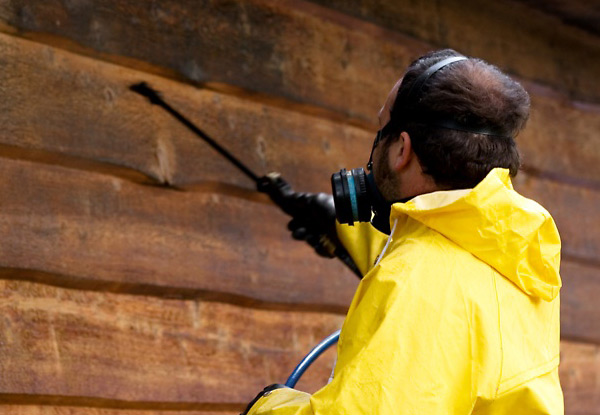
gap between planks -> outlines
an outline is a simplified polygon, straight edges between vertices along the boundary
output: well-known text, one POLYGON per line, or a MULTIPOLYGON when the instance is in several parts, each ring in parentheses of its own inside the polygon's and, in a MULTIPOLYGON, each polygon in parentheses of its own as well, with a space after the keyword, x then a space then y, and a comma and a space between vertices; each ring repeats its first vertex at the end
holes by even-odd
POLYGON ((215 403, 185 402, 162 402, 140 401, 131 401, 91 397, 56 395, 10 394, 0 393, 0 401, 3 405, 8 404, 46 405, 95 408, 118 409, 166 410, 173 411, 179 410, 183 411, 198 410, 202 411, 223 412, 243 411, 247 404, 215 403))
POLYGON ((132 283, 98 280, 91 280, 68 275, 53 273, 37 270, 9 268, 0 268, 0 279, 31 282, 68 289, 141 296, 148 296, 166 299, 181 300, 191 300, 223 303, 231 305, 260 310, 297 312, 327 313, 344 316, 347 312, 347 307, 333 304, 320 304, 284 302, 280 303, 263 301, 250 297, 224 292, 169 286, 164 286, 140 283, 132 283))
POLYGON ((232 184, 214 181, 206 181, 179 186, 161 181, 157 178, 153 177, 135 169, 123 166, 65 154, 43 150, 0 144, 0 158, 22 161, 26 161, 64 168, 77 170, 111 176, 135 184, 154 186, 176 191, 187 191, 201 193, 219 193, 259 203, 270 204, 268 197, 251 188, 247 188, 232 184))

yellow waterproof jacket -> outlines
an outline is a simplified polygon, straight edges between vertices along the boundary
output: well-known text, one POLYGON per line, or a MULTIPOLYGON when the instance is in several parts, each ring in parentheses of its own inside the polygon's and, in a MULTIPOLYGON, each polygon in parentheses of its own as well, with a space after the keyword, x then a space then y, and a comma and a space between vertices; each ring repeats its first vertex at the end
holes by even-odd
POLYGON ((290 388, 275 390, 258 400, 249 413, 286 415, 297 414, 420 414, 563 414, 563 398, 558 378, 559 338, 560 239, 552 218, 543 207, 513 191, 507 170, 495 169, 474 189, 435 192, 419 196, 408 202, 393 204, 390 222, 394 229, 380 261, 374 265, 388 238, 367 224, 352 227, 340 226, 337 232, 365 275, 357 290, 342 328, 333 380, 312 396, 290 388))

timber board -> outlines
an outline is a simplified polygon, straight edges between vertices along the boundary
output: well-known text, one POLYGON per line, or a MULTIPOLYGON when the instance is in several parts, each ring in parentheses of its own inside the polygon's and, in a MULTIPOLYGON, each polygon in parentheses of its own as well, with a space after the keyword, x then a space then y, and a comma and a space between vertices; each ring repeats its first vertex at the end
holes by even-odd
MULTIPOLYGON (((20 160, 0 159, 0 175, 11 179, 0 182, 0 191, 3 201, 0 211, 0 229, 4 236, 0 264, 4 278, 32 280, 73 288, 164 296, 211 299, 270 308, 289 308, 311 310, 327 310, 342 314, 347 309, 358 280, 338 262, 317 257, 306 244, 291 240, 285 227, 287 218, 271 205, 219 192, 219 188, 202 191, 175 191, 167 188, 141 185, 110 176, 20 160)), ((563 333, 568 337, 600 340, 599 333, 590 329, 599 319, 593 297, 581 297, 579 293, 595 293, 600 287, 600 268, 595 263, 578 265, 579 257, 563 259, 563 275, 568 303, 574 305, 583 300, 581 306, 565 308, 566 321, 578 323, 564 327, 563 333)), ((578 244, 585 248, 597 246, 600 242, 593 238, 595 222, 576 222, 593 220, 583 215, 572 215, 570 225, 583 227, 578 244)), ((571 249, 565 234, 565 252, 571 249)), ((578 211, 585 213, 586 205, 582 204, 578 211)), ((540 195, 553 193, 538 190, 540 195)))
MULTIPOLYGON (((93 60, 39 44, 0 34, 0 67, 0 91, 4 98, 0 103, 0 110, 3 114, 0 143, 65 156, 64 164, 72 163, 68 157, 100 162, 115 169, 122 167, 137 171, 150 182, 170 184, 181 187, 209 181, 218 181, 253 188, 253 183, 221 156, 166 113, 128 89, 131 84, 146 80, 161 93, 169 103, 186 115, 259 176, 271 171, 279 171, 296 188, 313 191, 328 191, 330 174, 343 167, 342 161, 353 165, 366 163, 374 133, 328 120, 188 86, 144 73, 93 60)), ((0 151, 6 153, 15 152, 9 146, 0 151)), ((62 163, 56 155, 53 164, 62 163)))
POLYGON ((600 372, 600 346, 596 344, 588 344, 562 341, 561 346, 561 362, 559 368, 561 384, 563 390, 565 401, 565 415, 589 415, 600 414, 600 378, 598 375, 600 372))
POLYGON ((598 310, 597 302, 600 297, 600 268, 563 259, 561 266, 561 274, 563 285, 561 289, 561 337, 571 339, 579 339, 600 344, 600 316, 598 310))
MULTIPOLYGON (((462 53, 484 59, 523 79, 540 82, 567 91, 569 95, 598 103, 600 99, 600 88, 595 78, 600 69, 600 62, 597 58, 600 53, 597 37, 566 24, 558 18, 508 0, 481 3, 477 0, 448 0, 438 3, 425 0, 414 0, 409 3, 403 2, 363 0, 354 1, 338 0, 312 0, 309 2, 321 5, 323 10, 330 9, 370 23, 379 28, 402 33, 427 43, 430 49, 452 47, 462 53)), ((326 14, 325 10, 319 13, 315 9, 314 14, 326 14)), ((587 2, 587 8, 594 8, 587 2)))
POLYGON ((236 302, 294 304, 318 310, 325 308, 343 313, 348 306, 358 281, 339 261, 317 257, 306 243, 292 240, 286 227, 289 218, 272 205, 209 190, 190 192, 137 184, 110 176, 24 161, 0 159, 0 175, 11 179, 0 182, 0 194, 3 200, 0 212, 0 229, 5 236, 0 254, 0 267, 21 270, 25 273, 39 271, 87 282, 92 290, 96 284, 117 291, 128 291, 131 286, 161 287, 166 295, 177 295, 177 288, 187 296, 210 296, 236 302))
MULTIPOLYGON (((314 344, 341 324, 341 317, 328 314, 262 311, 224 304, 164 299, 64 289, 31 283, 0 280, 0 308, 4 317, 0 322, 4 358, 0 362, 3 372, 12 374, 0 378, 0 396, 5 404, 0 409, 11 409, 15 415, 40 413, 112 415, 117 410, 128 415, 141 415, 141 411, 168 409, 170 413, 202 413, 201 407, 223 407, 236 405, 241 408, 263 386, 286 376, 293 365, 314 344), (22 401, 22 393, 29 396, 29 406, 22 401), (34 412, 19 412, 28 409, 34 412)), ((600 365, 600 346, 562 340, 560 373, 568 415, 600 413, 597 394, 600 365)), ((303 379, 299 389, 313 391, 327 379, 334 356, 330 352, 319 359, 303 379)))
MULTIPOLYGON (((332 314, 258 310, 213 302, 175 300, 65 289, 27 282, 0 280, 0 335, 2 346, 1 373, 10 375, 0 377, 0 392, 8 401, 11 395, 30 395, 32 405, 38 395, 41 403, 72 405, 77 403, 95 406, 103 404, 132 409, 193 409, 202 409, 201 404, 227 410, 227 405, 248 403, 265 385, 285 381, 300 359, 322 339, 341 326, 343 317, 332 314)), ((335 350, 331 349, 319 358, 298 384, 299 388, 313 392, 326 383, 334 361, 335 350)))
POLYGON ((4 415, 239 415, 241 410, 243 410, 243 405, 237 405, 241 409, 228 411, 188 410, 162 410, 150 407, 149 409, 132 409, 92 407, 80 406, 74 406, 28 405, 14 405, 0 404, 0 412, 4 415))
MULTIPOLYGON (((0 109, 5 116, 0 134, 0 144, 33 149, 104 163, 115 170, 122 166, 141 173, 141 180, 183 186, 205 181, 219 181, 251 188, 253 184, 214 151, 161 110, 150 105, 147 100, 129 91, 128 86, 141 80, 149 81, 167 100, 260 175, 269 171, 279 171, 298 189, 309 191, 329 191, 329 175, 340 168, 364 165, 376 129, 367 130, 327 119, 257 102, 251 99, 195 88, 144 73, 97 61, 44 45, 0 34, 1 63, 4 69, 0 76, 0 90, 5 98, 0 104, 0 109)), ((597 132, 600 127, 600 107, 568 102, 565 97, 531 85, 533 105, 531 119, 527 128, 517 139, 528 171, 551 177, 556 181, 600 189, 600 144, 597 132)), ((376 114, 378 105, 372 108, 372 115, 376 114)), ((14 150, 0 149, 5 154, 14 150)))
POLYGON ((464 2, 454 1, 434 6, 423 0, 410 7, 390 3, 348 6, 352 15, 363 11, 367 16, 375 11, 400 24, 389 30, 333 10, 338 2, 321 2, 334 8, 321 7, 306 1, 245 0, 241 2, 173 0, 147 6, 133 1, 107 1, 101 5, 93 2, 75 7, 65 0, 52 3, 37 0, 25 2, 13 2, 0 9, 0 20, 22 35, 53 42, 52 36, 62 38, 72 45, 82 46, 106 58, 137 60, 146 69, 148 63, 165 68, 192 82, 219 82, 326 108, 366 121, 373 120, 373 108, 378 108, 387 92, 411 60, 438 45, 451 45, 467 53, 482 57, 524 78, 567 89, 567 93, 598 102, 600 91, 595 80, 600 68, 597 58, 599 48, 594 37, 575 31, 542 14, 531 12, 506 1, 478 6, 466 7, 464 2), (556 61, 556 49, 567 56, 556 61))

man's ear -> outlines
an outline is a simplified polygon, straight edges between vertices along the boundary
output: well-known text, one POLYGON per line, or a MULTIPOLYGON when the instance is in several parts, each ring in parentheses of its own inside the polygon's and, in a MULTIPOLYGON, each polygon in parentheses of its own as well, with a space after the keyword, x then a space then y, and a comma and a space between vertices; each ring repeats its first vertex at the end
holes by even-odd
POLYGON ((399 171, 405 168, 409 163, 412 157, 412 148, 410 136, 407 132, 402 132, 398 138, 396 143, 391 146, 392 150, 390 154, 390 166, 393 171, 399 171))

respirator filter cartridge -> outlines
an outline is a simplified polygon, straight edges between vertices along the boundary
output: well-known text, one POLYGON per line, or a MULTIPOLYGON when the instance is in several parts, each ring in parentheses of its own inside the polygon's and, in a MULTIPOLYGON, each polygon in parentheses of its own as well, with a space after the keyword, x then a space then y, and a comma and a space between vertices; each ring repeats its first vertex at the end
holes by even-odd
POLYGON ((349 171, 343 169, 339 172, 332 175, 331 180, 337 220, 341 223, 351 225, 355 222, 370 222, 372 213, 371 210, 371 203, 369 199, 366 180, 366 174, 363 168, 356 168, 349 171))

